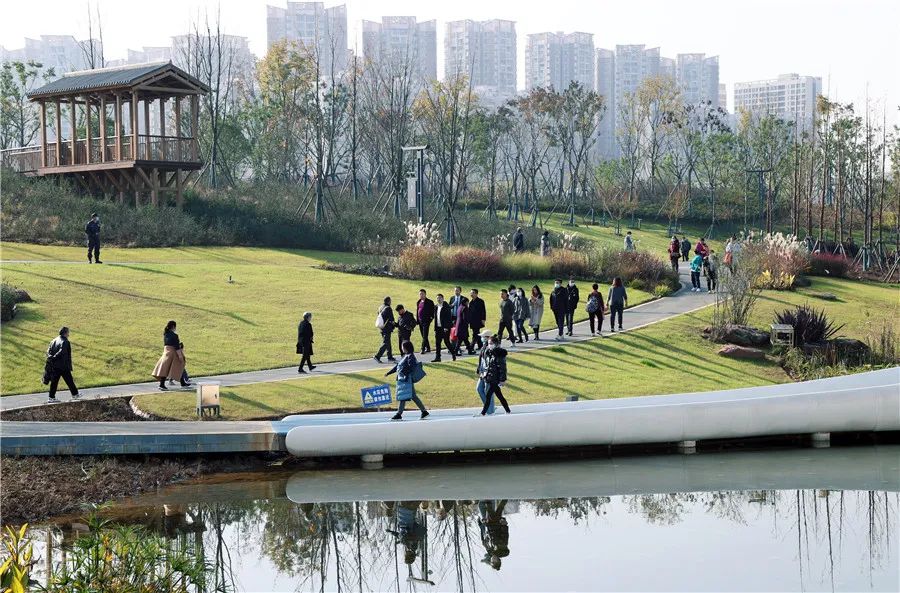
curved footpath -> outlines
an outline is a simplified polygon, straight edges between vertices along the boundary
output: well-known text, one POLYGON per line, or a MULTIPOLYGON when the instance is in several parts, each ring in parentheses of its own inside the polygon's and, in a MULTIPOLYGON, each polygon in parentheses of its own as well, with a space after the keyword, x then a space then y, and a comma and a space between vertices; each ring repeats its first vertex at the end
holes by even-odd
MULTIPOLYGON (((219 381, 224 388, 255 383, 284 381, 330 375, 356 373, 386 368, 386 364, 380 365, 370 358, 366 359, 317 364, 315 372, 302 375, 297 373, 296 366, 202 377, 194 377, 193 381, 219 381)), ((715 302, 715 294, 692 292, 687 288, 690 284, 689 274, 681 273, 682 288, 672 296, 652 301, 626 309, 624 319, 626 332, 709 306, 715 302)), ((81 401, 122 397, 159 392, 156 381, 81 389, 81 401)), ((560 342, 554 341, 549 327, 544 330, 544 336, 551 336, 538 342, 532 341, 509 349, 512 354, 560 345, 562 343, 575 343, 595 338, 589 334, 588 321, 583 321, 574 326, 574 336, 560 342)), ((0 397, 0 411, 4 411, 48 405, 46 392, 0 397)), ((380 343, 380 338, 373 328, 370 336, 373 354, 380 343)), ((67 391, 59 391, 61 402, 53 405, 61 405, 71 401, 67 391)), ((553 318, 548 306, 545 312, 545 317, 553 318)), ((440 364, 453 364, 448 358, 440 364)), ((607 331, 603 338, 615 336, 607 331)), ((74 375, 77 382, 77 368, 74 375)), ((171 392, 179 392, 177 388, 171 392)))

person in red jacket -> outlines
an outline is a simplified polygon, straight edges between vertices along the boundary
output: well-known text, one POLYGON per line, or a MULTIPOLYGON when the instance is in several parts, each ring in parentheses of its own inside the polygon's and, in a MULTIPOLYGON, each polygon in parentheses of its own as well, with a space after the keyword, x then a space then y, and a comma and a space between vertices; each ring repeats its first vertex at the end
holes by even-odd
POLYGON ((668 253, 672 269, 677 273, 679 270, 679 260, 681 256, 680 251, 681 247, 681 243, 677 237, 678 236, 673 236, 668 248, 668 253))
POLYGON ((700 255, 704 260, 708 257, 710 251, 704 237, 701 237, 696 245, 695 250, 695 254, 700 255))

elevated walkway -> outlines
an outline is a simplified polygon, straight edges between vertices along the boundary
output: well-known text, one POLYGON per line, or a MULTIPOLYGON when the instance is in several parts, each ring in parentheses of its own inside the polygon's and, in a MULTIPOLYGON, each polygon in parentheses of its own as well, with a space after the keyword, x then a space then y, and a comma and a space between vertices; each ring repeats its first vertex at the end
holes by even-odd
POLYGON ((900 366, 890 369, 807 382, 711 392, 513 406, 513 414, 474 418, 477 408, 435 410, 427 421, 417 421, 415 413, 402 422, 390 422, 391 412, 294 415, 279 421, 221 422, 0 422, 0 453, 7 455, 210 453, 286 451, 300 457, 401 454, 470 450, 682 442, 709 439, 737 439, 769 435, 900 430, 900 366))

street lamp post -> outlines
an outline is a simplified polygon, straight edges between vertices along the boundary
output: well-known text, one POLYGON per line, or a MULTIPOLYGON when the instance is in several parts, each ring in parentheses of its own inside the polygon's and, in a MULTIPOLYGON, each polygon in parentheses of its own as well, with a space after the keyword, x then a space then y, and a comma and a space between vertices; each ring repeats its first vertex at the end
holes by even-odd
POLYGON ((416 200, 417 220, 419 224, 423 224, 425 216, 424 211, 424 152, 428 149, 428 145, 412 146, 402 147, 402 152, 416 152, 417 159, 416 162, 416 200))

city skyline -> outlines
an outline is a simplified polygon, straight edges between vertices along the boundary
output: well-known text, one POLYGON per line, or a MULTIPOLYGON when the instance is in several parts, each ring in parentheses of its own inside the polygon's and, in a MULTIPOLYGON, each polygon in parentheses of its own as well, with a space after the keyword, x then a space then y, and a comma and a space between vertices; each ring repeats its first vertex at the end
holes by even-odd
MULTIPOLYGON (((437 74, 444 73, 446 23, 457 20, 508 20, 516 22, 517 44, 517 90, 525 89, 525 48, 529 35, 555 31, 590 33, 597 49, 636 43, 659 48, 662 56, 697 53, 720 57, 719 82, 728 85, 728 110, 733 110, 734 83, 772 79, 788 72, 823 78, 823 93, 836 100, 862 105, 867 93, 874 106, 886 105, 888 123, 899 123, 897 107, 900 102, 900 80, 892 75, 894 58, 900 54, 900 44, 889 23, 900 20, 900 10, 887 2, 841 3, 792 2, 787 5, 763 2, 751 13, 737 15, 712 2, 698 1, 680 5, 678 11, 668 11, 662 2, 636 2, 621 6, 615 3, 559 1, 552 10, 461 0, 449 6, 425 5, 405 0, 389 0, 365 3, 354 0, 346 2, 324 2, 327 8, 346 4, 349 48, 362 53, 362 20, 380 21, 383 16, 415 16, 418 21, 437 19, 437 74), (760 15, 778 6, 778 18, 760 15), (704 23, 703 14, 717 15, 704 23), (766 31, 761 35, 753 33, 765 25, 766 31), (839 34, 847 43, 834 43, 839 34), (865 33, 856 24, 865 22, 865 33), (716 5, 716 12, 704 9, 716 5)), ((217 4, 203 0, 184 2, 158 0, 156 10, 141 14, 142 27, 127 31, 121 24, 133 10, 117 4, 100 4, 106 59, 125 59, 129 50, 158 46, 189 30, 191 21, 208 10, 214 16, 217 4)), ((0 25, 0 44, 9 50, 23 46, 25 38, 56 34, 87 38, 87 7, 46 1, 5 7, 8 17, 0 25), (44 7, 42 20, 29 19, 27 15, 36 5, 44 7)), ((251 51, 260 58, 266 50, 266 5, 285 7, 287 2, 260 1, 244 2, 224 1, 220 6, 223 33, 247 37, 251 51)))

